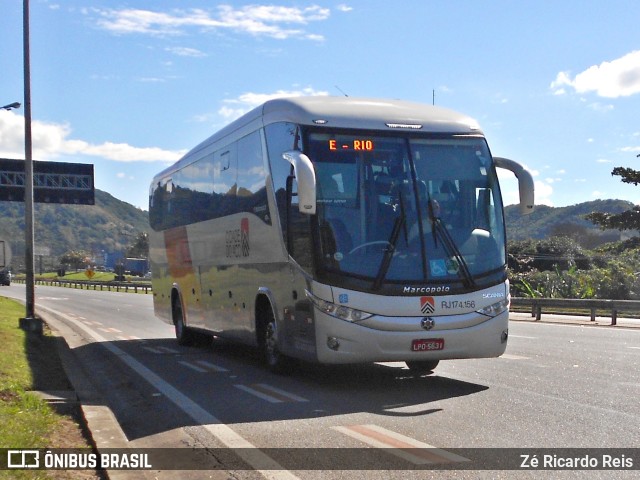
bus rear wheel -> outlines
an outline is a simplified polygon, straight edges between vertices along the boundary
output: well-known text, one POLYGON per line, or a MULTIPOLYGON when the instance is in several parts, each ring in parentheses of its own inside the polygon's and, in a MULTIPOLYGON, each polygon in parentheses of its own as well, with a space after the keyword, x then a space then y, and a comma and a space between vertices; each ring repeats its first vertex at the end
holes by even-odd
POLYGON ((437 366, 439 364, 439 360, 426 360, 424 361, 407 361, 405 362, 410 371, 416 375, 420 375, 433 373, 433 371, 437 366))

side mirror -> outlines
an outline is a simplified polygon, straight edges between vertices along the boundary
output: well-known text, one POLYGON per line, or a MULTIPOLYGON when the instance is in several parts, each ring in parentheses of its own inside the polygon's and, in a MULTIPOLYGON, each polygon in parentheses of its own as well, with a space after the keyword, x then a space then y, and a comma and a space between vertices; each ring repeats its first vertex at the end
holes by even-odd
POLYGON ((515 175, 518 180, 519 186, 519 191, 520 203, 519 207, 520 213, 524 215, 532 213, 534 209, 534 182, 531 173, 520 164, 512 160, 500 157, 493 157, 496 166, 511 171, 515 175))
POLYGON ((299 212, 306 214, 316 214, 316 179, 314 167, 310 159, 300 151, 293 150, 286 152, 282 155, 285 160, 292 164, 294 168, 294 172, 297 182, 299 206, 299 212))

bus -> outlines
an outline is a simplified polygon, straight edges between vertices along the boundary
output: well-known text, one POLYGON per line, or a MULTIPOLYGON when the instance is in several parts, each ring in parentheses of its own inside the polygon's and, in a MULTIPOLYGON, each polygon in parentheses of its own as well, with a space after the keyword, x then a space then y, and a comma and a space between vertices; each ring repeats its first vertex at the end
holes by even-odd
POLYGON ((525 214, 533 211, 534 193, 532 175, 516 161, 492 156, 482 131, 474 119, 444 108, 396 100, 317 96, 273 99, 241 117, 190 150, 182 159, 153 178, 150 188, 150 254, 155 316, 173 326, 179 344, 189 344, 202 337, 219 337, 259 348, 269 369, 283 372, 292 359, 329 364, 376 362, 403 362, 416 374, 432 372, 440 360, 497 357, 505 352, 508 335, 509 286, 507 276, 505 224, 496 167, 512 171, 519 181, 520 211, 525 214))

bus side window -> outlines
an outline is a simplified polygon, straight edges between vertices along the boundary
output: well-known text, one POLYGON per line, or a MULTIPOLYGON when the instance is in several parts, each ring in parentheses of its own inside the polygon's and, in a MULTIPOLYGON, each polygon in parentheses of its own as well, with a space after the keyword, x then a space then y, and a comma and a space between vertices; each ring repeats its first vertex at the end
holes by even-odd
POLYGON ((294 124, 282 122, 265 126, 266 141, 272 182, 279 218, 279 222, 282 229, 282 237, 285 245, 287 241, 287 229, 286 224, 287 200, 286 187, 287 179, 291 172, 292 168, 291 164, 282 158, 282 153, 293 149, 296 144, 296 133, 297 129, 294 124))
POLYGON ((237 146, 238 167, 237 178, 237 203, 239 211, 251 213, 257 216, 267 224, 271 224, 271 217, 268 208, 265 183, 267 175, 263 161, 264 161, 261 136, 259 131, 255 131, 239 140, 237 146))

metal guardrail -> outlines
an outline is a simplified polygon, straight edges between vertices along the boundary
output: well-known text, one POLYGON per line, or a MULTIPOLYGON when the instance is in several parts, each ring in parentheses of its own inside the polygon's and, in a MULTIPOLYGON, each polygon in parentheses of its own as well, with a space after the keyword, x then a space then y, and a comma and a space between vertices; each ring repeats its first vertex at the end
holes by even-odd
POLYGON ((540 321, 543 308, 558 310, 566 310, 585 309, 590 311, 591 321, 595 321, 596 313, 597 310, 610 312, 612 326, 617 325, 617 319, 619 311, 630 312, 640 312, 640 301, 632 300, 587 299, 562 299, 540 298, 531 298, 511 297, 511 306, 526 307, 531 309, 531 316, 540 321))
MULTIPOLYGON (((117 281, 101 282, 86 280, 71 280, 49 279, 35 279, 34 283, 37 285, 44 285, 71 288, 77 288, 90 290, 111 291, 122 292, 120 291, 129 292, 131 289, 135 294, 142 290, 146 294, 152 291, 152 287, 149 283, 123 282, 117 281)), ((24 279, 13 279, 17 283, 25 283, 24 279)))

